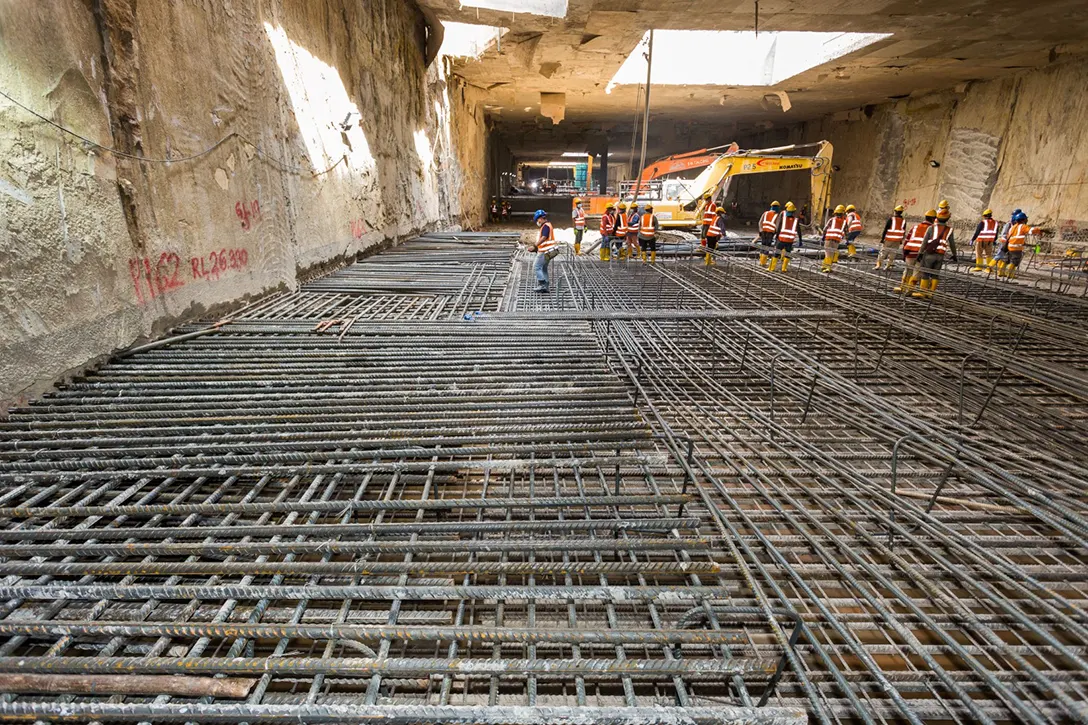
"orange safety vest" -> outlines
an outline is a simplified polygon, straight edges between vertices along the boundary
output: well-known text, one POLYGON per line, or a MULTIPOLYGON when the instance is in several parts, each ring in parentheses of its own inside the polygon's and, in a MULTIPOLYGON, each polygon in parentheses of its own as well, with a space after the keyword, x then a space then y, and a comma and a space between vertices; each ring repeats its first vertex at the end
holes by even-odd
POLYGON ((720 238, 722 235, 722 229, 719 227, 717 218, 715 222, 708 227, 707 232, 707 237, 720 238))
POLYGON ((1007 247, 1009 252, 1019 252, 1024 250, 1026 238, 1033 232, 1033 228, 1026 224, 1022 223, 1016 223, 1009 230, 1007 238, 1008 240, 1007 247))
POLYGON ((847 222, 845 218, 834 216, 826 223, 824 238, 825 240, 839 242, 844 240, 847 222))
POLYGON ((862 232, 863 226, 860 216, 857 212, 851 212, 847 215, 848 227, 848 232, 862 232))
POLYGON ((640 221, 640 216, 637 212, 633 212, 628 215, 626 230, 627 236, 635 234, 639 231, 640 221))
POLYGON ((912 227, 904 247, 904 252, 912 256, 917 255, 921 249, 922 243, 925 236, 932 224, 929 222, 921 222, 912 227))
POLYGON ((885 241, 891 243, 901 243, 906 234, 905 219, 897 216, 890 217, 890 225, 885 234, 885 241))
POLYGON ((585 219, 586 215, 584 210, 576 207, 573 213, 573 219, 574 227, 584 229, 586 224, 585 219))
POLYGON ((782 221, 782 227, 778 234, 778 241, 785 243, 795 243, 799 237, 798 231, 799 217, 785 217, 782 221))
POLYGON ((777 213, 773 211, 769 210, 763 213, 759 222, 759 228, 761 232, 772 233, 776 231, 776 225, 777 213))
POLYGON ((998 222, 993 219, 982 219, 982 227, 976 239, 977 241, 985 243, 993 242, 996 240, 998 233, 998 222))
POLYGON ((544 252, 555 247, 557 244, 554 237, 554 230, 550 222, 545 222, 540 228, 540 232, 537 244, 537 252, 544 252))
POLYGON ((948 225, 939 223, 930 229, 934 234, 925 245, 925 252, 930 253, 944 254, 949 250, 948 237, 952 228, 948 225))
POLYGON ((611 235, 614 222, 614 217, 610 214, 606 212, 602 217, 599 226, 599 231, 602 237, 605 236, 611 235))
POLYGON ((648 238, 655 236, 656 231, 655 226, 656 217, 650 213, 643 213, 641 217, 641 224, 639 230, 640 235, 648 238))
POLYGON ((616 216, 615 235, 622 236, 627 233, 627 212, 621 212, 616 216))
POLYGON ((713 200, 709 200, 703 214, 702 221, 702 225, 713 225, 716 219, 717 206, 713 200))

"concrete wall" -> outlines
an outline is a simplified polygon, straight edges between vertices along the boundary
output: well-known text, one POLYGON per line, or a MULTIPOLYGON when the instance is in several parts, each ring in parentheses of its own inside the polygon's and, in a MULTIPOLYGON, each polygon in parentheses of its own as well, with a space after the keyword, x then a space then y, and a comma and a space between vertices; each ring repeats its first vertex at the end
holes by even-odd
POLYGON ((0 98, 0 405, 39 392, 67 371, 203 311, 296 282, 299 271, 353 255, 370 246, 429 227, 478 224, 483 218, 487 137, 482 110, 448 74, 444 58, 424 69, 425 22, 415 4, 401 0, 180 0, 138 3, 134 0, 55 0, 0 3, 0 89, 50 120, 98 144, 169 163, 136 161, 93 147, 0 98))
MULTIPOLYGON (((908 216, 916 217, 943 198, 949 200, 958 224, 973 230, 983 208, 992 207, 996 217, 1006 219, 1013 208, 1022 207, 1034 222, 1053 232, 1043 237, 1057 248, 1088 244, 1088 64, 1088 60, 1081 59, 1024 73, 829 116, 797 126, 769 131, 745 140, 745 145, 754 148, 827 139, 835 145, 834 163, 841 168, 833 181, 833 203, 854 203, 871 221, 868 228, 879 233, 884 218, 898 202, 906 206, 908 216)), ((800 172, 739 180, 734 191, 743 208, 754 211, 773 198, 799 200, 807 198, 807 178, 800 172)))

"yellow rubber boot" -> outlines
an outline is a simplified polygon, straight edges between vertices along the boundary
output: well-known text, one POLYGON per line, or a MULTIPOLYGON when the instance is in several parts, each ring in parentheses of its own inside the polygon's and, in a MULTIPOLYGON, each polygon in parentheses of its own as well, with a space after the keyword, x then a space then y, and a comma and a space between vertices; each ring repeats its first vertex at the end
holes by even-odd
POLYGON ((1005 275, 1007 279, 1011 280, 1015 278, 1017 271, 1017 267, 1010 264, 1006 266, 1005 275))
POLYGON ((646 260, 646 252, 644 251, 640 251, 639 253, 639 257, 640 261, 645 262, 646 260))
POLYGON ((786 272, 790 262, 791 257, 784 257, 782 260, 781 272, 786 272))
POLYGON ((774 272, 776 269, 778 261, 778 258, 771 258, 769 262, 768 269, 770 272, 774 272))
POLYGON ((759 258, 759 264, 764 267, 766 267, 768 262, 768 255, 764 253, 760 253, 759 258))
POLYGON ((918 298, 924 298, 928 296, 928 292, 930 284, 930 280, 921 280, 919 284, 919 290, 912 293, 911 297, 918 298))
POLYGON ((581 247, 580 243, 575 243, 574 246, 574 253, 576 256, 580 254, 580 247, 581 247))
POLYGON ((837 249, 833 255, 831 262, 833 264, 838 262, 840 258, 840 253, 837 249))
POLYGON ((610 249, 606 247, 602 246, 600 250, 600 257, 601 261, 610 261, 610 249))
POLYGON ((893 291, 895 293, 900 293, 904 291, 909 285, 909 279, 908 274, 905 270, 901 279, 900 285, 894 288, 893 291))
POLYGON ((627 251, 626 247, 622 247, 624 248, 621 248, 618 255, 618 259, 622 261, 623 260, 625 260, 627 255, 627 251))
POLYGON ((984 259, 982 254, 978 253, 976 256, 976 263, 975 267, 970 271, 974 272, 980 272, 984 271, 984 259))
POLYGON ((938 283, 938 279, 935 278, 930 280, 930 283, 928 291, 928 297, 932 297, 937 289, 938 283))
POLYGON ((651 251, 650 256, 650 263, 656 263, 656 251, 651 251))
POLYGON ((856 253, 856 246, 853 244, 848 244, 847 248, 847 252, 849 257, 854 257, 856 253))

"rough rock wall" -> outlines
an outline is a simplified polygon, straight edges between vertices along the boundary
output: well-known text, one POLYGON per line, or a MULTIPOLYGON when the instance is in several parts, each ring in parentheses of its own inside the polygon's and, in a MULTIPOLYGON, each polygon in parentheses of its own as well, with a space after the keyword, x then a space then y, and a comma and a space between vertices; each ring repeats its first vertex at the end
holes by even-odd
POLYGON ((374 244, 433 226, 474 225, 482 220, 486 147, 484 116, 441 60, 424 69, 424 20, 414 4, 400 0, 174 0, 168 3, 127 0, 59 0, 0 3, 0 89, 46 118, 100 145, 155 161, 144 161, 105 151, 64 132, 0 97, 0 405, 39 391, 67 371, 203 311, 296 282, 298 272, 355 254, 374 244))
MULTIPOLYGON (((835 145, 834 164, 840 167, 833 182, 833 203, 853 203, 872 220, 868 228, 879 232, 883 218, 897 202, 905 205, 908 216, 917 217, 944 197, 950 201, 958 226, 973 230, 983 208, 992 207, 999 218, 1006 218, 1014 207, 1024 208, 1031 220, 1053 232, 1043 237, 1058 249, 1069 244, 1088 247, 1088 60, 1081 59, 1037 70, 842 113, 745 139, 745 145, 754 148, 827 139, 835 145)), ((773 198, 807 199, 807 180, 802 173, 756 177, 738 181, 735 192, 743 208, 754 210, 773 198)))

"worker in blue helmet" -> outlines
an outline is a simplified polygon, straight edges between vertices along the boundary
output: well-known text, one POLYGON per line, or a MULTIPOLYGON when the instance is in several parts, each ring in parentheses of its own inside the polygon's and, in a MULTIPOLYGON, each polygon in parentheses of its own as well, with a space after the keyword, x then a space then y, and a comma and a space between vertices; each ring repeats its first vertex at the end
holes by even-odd
POLYGON ((559 254, 560 248, 555 238, 553 225, 548 221, 547 213, 543 210, 538 210, 533 214, 533 219, 539 230, 536 242, 529 250, 537 252, 534 267, 537 280, 535 291, 545 293, 549 291, 549 282, 548 267, 551 260, 559 254))
POLYGON ((1005 223, 998 238, 997 251, 991 259, 988 265, 989 269, 996 267, 997 274, 1002 275, 1008 258, 1008 253, 1007 242, 1010 228, 1020 221, 1020 216, 1024 214, 1021 208, 1015 208, 1012 213, 1009 221, 1005 223))

